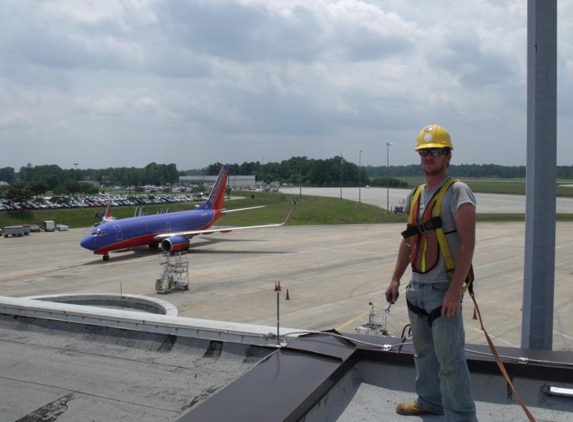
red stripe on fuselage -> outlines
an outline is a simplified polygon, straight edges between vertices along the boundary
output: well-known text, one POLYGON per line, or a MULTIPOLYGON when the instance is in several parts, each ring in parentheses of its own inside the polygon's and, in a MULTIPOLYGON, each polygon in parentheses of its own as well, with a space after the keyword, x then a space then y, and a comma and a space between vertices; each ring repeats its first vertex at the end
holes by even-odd
POLYGON ((154 244, 158 244, 160 243, 154 240, 157 234, 153 234, 149 235, 141 236, 112 243, 105 246, 96 250, 94 250, 94 254, 100 254, 104 255, 111 251, 115 250, 126 249, 131 249, 138 246, 142 246, 154 244))

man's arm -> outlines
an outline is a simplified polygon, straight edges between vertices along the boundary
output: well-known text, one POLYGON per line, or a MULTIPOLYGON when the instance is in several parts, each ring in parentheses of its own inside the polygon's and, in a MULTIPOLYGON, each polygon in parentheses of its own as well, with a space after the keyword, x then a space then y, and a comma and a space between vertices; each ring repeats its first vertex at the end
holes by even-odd
POLYGON ((462 291, 465 280, 470 269, 475 247, 475 226, 476 216, 474 204, 469 203, 463 203, 458 209, 454 216, 457 232, 460 238, 460 246, 458 250, 455 270, 448 291, 445 296, 442 305, 442 316, 454 316, 460 312, 461 308, 462 291))
POLYGON ((391 281, 386 290, 385 294, 387 302, 391 303, 395 303, 397 301, 399 294, 400 280, 409 264, 409 259, 410 249, 405 239, 402 239, 398 251, 398 255, 394 271, 392 277, 391 281))

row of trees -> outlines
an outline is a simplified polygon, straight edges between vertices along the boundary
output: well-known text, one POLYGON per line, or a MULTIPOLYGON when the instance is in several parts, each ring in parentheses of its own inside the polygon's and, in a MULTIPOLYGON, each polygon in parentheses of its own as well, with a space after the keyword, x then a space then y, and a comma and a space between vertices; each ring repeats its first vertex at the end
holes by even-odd
MULTIPOLYGON (((14 202, 23 203, 37 197, 45 195, 48 190, 47 185, 43 182, 34 182, 18 181, 2 189, 0 193, 0 197, 14 202)), ((61 196, 68 195, 72 196, 77 194, 84 195, 96 195, 99 193, 99 189, 88 183, 82 183, 72 179, 71 179, 53 189, 52 192, 55 196, 61 196)))
MULTIPOLYGON (((279 182, 297 185, 326 187, 331 186, 356 186, 361 185, 384 186, 388 183, 393 187, 406 185, 397 178, 412 176, 421 176, 420 166, 416 164, 405 166, 372 166, 360 167, 338 155, 329 159, 311 159, 301 156, 275 163, 248 162, 230 165, 230 175, 255 175, 257 180, 266 183, 279 182)), ((163 164, 151 163, 143 168, 128 167, 99 169, 61 169, 58 165, 26 166, 21 168, 17 173, 12 167, 0 168, 0 180, 12 184, 19 181, 29 183, 29 187, 37 196, 49 191, 88 193, 91 189, 89 184, 80 182, 96 181, 102 186, 143 186, 147 185, 170 186, 178 184, 180 175, 195 175, 199 174, 217 175, 222 165, 221 163, 214 163, 203 169, 179 171, 175 164, 163 164)), ((503 166, 490 164, 474 165, 463 164, 450 166, 450 173, 456 177, 474 177, 523 178, 527 175, 525 166, 503 166)), ((557 176, 562 179, 573 179, 573 166, 557 166, 557 176)))
MULTIPOLYGON (((97 182, 102 186, 118 185, 129 186, 162 185, 170 185, 177 184, 181 173, 177 169, 175 164, 164 165, 164 164, 151 163, 143 168, 130 167, 99 169, 63 169, 56 165, 49 165, 33 166, 29 164, 21 168, 17 174, 12 167, 0 168, 0 180, 11 184, 17 181, 24 182, 43 187, 43 191, 53 191, 59 188, 63 188, 68 191, 73 182, 79 183, 88 181, 97 182), (67 183, 68 187, 64 188, 67 183)), ((76 186, 75 192, 81 192, 87 190, 86 186, 76 186)), ((84 182, 80 185, 89 185, 84 182)))
MULTIPOLYGON (((50 191, 62 190, 69 192, 86 193, 90 185, 81 182, 94 181, 103 186, 142 186, 146 185, 167 186, 178 184, 180 175, 189 174, 217 175, 223 165, 219 163, 211 164, 204 169, 182 172, 178 170, 175 164, 164 165, 152 163, 143 168, 75 169, 61 169, 58 165, 26 166, 17 173, 11 168, 0 169, 0 175, 9 183, 16 181, 29 183, 32 190, 38 195, 50 191)), ((255 175, 256 179, 265 183, 277 182, 316 186, 355 186, 368 184, 373 185, 386 184, 386 174, 381 178, 374 178, 368 175, 367 168, 358 166, 339 156, 330 159, 322 160, 309 159, 305 157, 296 157, 277 163, 248 162, 230 165, 230 175, 255 175)))
MULTIPOLYGON (((267 184, 276 182, 307 186, 326 187, 370 185, 375 186, 384 186, 388 183, 393 187, 406 186, 406 183, 392 178, 388 179, 386 172, 381 178, 374 175, 369 175, 366 167, 360 167, 354 163, 345 160, 340 156, 336 156, 330 159, 310 159, 303 156, 296 157, 277 163, 246 162, 242 164, 233 164, 229 166, 231 175, 255 175, 256 180, 267 184)), ((222 165, 222 163, 215 163, 205 168, 205 175, 217 175, 222 165)), ((193 170, 186 174, 197 174, 193 170)))
MULTIPOLYGON (((267 182, 274 180, 284 182, 299 183, 299 175, 302 175, 303 184, 318 186, 337 184, 338 173, 342 161, 343 183, 357 186, 358 181, 370 180, 369 185, 377 185, 372 180, 377 180, 385 187, 385 178, 417 177, 422 175, 419 164, 403 166, 365 166, 359 170, 357 165, 346 161, 341 157, 337 156, 331 159, 323 160, 308 159, 304 157, 294 157, 288 160, 277 163, 246 162, 240 165, 235 164, 230 166, 231 174, 244 175, 256 175, 257 179, 267 182)), ((458 165, 452 164, 449 170, 450 174, 463 178, 526 178, 526 166, 506 166, 491 164, 464 164, 458 165)), ((562 179, 573 179, 573 165, 571 166, 557 166, 557 178, 562 179)), ((221 167, 221 163, 216 163, 207 167, 205 174, 216 175, 221 167)), ((201 174, 202 170, 189 170, 186 174, 201 174)))
MULTIPOLYGON (((142 169, 130 168, 111 168, 103 170, 64 170, 55 165, 33 167, 31 165, 21 168, 17 182, 12 183, 2 194, 5 198, 22 203, 33 196, 40 196, 49 191, 55 195, 98 194, 98 189, 86 181, 99 181, 102 186, 133 186, 135 192, 141 191, 141 185, 155 185, 166 186, 178 184, 180 174, 186 173, 179 172, 174 164, 162 165, 152 163, 142 169)), ((230 175, 255 175, 257 181, 261 181, 268 184, 273 182, 288 183, 296 185, 329 187, 330 186, 356 186, 360 185, 385 186, 388 182, 391 187, 404 187, 408 185, 396 179, 387 177, 370 177, 365 169, 345 160, 340 156, 325 160, 315 160, 304 157, 296 157, 277 163, 268 163, 264 165, 259 162, 254 162, 230 165, 230 175)), ((193 170, 186 174, 195 174, 217 175, 222 167, 222 163, 213 163, 203 170, 193 170)))
MULTIPOLYGON (((456 177, 467 178, 526 178, 526 166, 504 166, 492 164, 464 164, 458 165, 452 164, 449 169, 449 173, 456 177)), ((391 166, 388 168, 381 166, 376 167, 370 166, 366 167, 367 174, 372 177, 376 175, 388 175, 391 177, 400 177, 417 176, 421 175, 420 166, 416 164, 405 166, 391 166)), ((556 171, 558 179, 573 179, 573 166, 557 166, 556 171)))

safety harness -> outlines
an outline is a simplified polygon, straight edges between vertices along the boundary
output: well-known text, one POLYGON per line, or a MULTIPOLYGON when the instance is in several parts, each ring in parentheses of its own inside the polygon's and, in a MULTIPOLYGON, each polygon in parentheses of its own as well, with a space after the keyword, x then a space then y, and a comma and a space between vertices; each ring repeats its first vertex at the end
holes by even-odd
MULTIPOLYGON (((455 264, 445 235, 456 231, 444 232, 441 214, 442 202, 448 190, 457 180, 449 178, 434 194, 423 212, 420 223, 418 221, 421 192, 425 188, 425 184, 420 185, 413 193, 408 222, 406 230, 402 232, 402 236, 406 239, 410 248, 410 261, 413 271, 424 274, 434 269, 438 262, 440 253, 444 260, 448 276, 451 280, 455 269, 455 264)), ((429 312, 424 309, 418 307, 407 301, 407 305, 410 310, 419 316, 425 319, 431 328, 433 321, 441 316, 441 306, 429 312)), ((473 295, 473 283, 474 278, 473 267, 471 266, 461 294, 468 290, 473 295)))

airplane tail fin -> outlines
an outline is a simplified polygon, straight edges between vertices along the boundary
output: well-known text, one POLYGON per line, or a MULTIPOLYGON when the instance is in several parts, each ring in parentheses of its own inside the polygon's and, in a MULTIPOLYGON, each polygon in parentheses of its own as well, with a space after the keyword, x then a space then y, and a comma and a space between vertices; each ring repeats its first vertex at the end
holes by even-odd
POLYGON ((196 208, 203 209, 214 209, 218 210, 223 208, 226 188, 226 185, 229 169, 228 165, 224 165, 222 168, 209 196, 208 200, 198 207, 196 208))
POLYGON ((109 221, 111 218, 111 204, 107 204, 106 210, 103 219, 105 221, 109 221))

